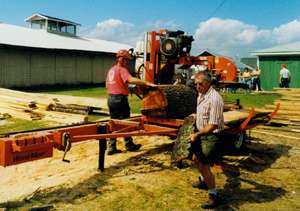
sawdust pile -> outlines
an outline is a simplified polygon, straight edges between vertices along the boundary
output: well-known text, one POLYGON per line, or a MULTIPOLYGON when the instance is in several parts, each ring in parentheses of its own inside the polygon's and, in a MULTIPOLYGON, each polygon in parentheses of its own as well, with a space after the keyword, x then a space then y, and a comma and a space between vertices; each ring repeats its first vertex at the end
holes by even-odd
MULTIPOLYGON (((97 170, 98 164, 98 141, 89 141, 87 142, 74 144, 71 150, 66 157, 72 162, 66 163, 61 161, 63 154, 62 152, 55 150, 53 158, 45 159, 17 165, 4 168, 5 167, 0 167, 0 204, 9 201, 19 200, 30 197, 37 192, 42 191, 46 189, 55 187, 59 189, 61 185, 69 187, 74 185, 94 175, 99 174, 97 170)), ((106 156, 105 164, 105 168, 112 166, 118 165, 125 160, 136 155, 145 153, 145 149, 157 148, 155 146, 171 142, 167 137, 137 137, 136 141, 143 144, 142 150, 138 152, 125 152, 125 151, 123 141, 118 141, 118 145, 124 152, 113 156, 106 156)), ((145 164, 148 162, 141 158, 141 162, 145 164)), ((147 171, 147 164, 146 166, 144 171, 147 171)), ((124 170, 123 174, 126 174, 126 170, 124 170)), ((129 171, 135 171, 133 169, 129 171)))

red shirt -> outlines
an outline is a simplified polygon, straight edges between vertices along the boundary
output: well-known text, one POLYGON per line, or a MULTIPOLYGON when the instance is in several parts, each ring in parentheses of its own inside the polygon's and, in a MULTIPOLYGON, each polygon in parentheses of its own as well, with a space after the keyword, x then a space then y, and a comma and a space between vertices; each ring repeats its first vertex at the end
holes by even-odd
POLYGON ((108 71, 106 81, 106 87, 109 94, 119 94, 128 95, 129 93, 128 86, 127 82, 130 76, 131 76, 127 69, 124 67, 122 67, 115 65, 108 71))

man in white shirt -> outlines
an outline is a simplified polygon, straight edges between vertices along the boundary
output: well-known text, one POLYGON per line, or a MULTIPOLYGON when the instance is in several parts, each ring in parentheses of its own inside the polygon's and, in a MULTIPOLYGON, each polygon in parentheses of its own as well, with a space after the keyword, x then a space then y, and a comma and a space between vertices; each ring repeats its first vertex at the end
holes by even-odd
POLYGON ((279 79, 280 87, 287 88, 289 88, 289 84, 291 79, 291 75, 289 70, 287 69, 285 64, 282 64, 281 66, 280 75, 279 79))
POLYGON ((216 190, 215 177, 211 170, 210 166, 214 164, 219 155, 221 139, 221 133, 224 128, 224 118, 223 114, 224 104, 223 100, 219 93, 211 86, 212 78, 210 74, 206 71, 196 73, 195 78, 195 82, 196 88, 199 93, 197 103, 196 124, 198 131, 191 135, 191 150, 195 156, 195 160, 197 164, 201 174, 198 182, 193 184, 193 187, 201 189, 207 189, 209 194, 209 200, 201 206, 204 209, 212 209, 220 205, 222 201, 216 190))
POLYGON ((254 71, 253 70, 251 74, 253 78, 253 85, 252 89, 255 91, 261 91, 261 84, 260 77, 261 71, 258 66, 257 66, 255 70, 254 71))

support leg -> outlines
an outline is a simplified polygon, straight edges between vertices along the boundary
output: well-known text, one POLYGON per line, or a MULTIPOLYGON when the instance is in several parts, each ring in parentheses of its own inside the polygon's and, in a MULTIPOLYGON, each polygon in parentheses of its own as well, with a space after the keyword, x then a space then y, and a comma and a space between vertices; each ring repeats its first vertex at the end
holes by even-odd
MULTIPOLYGON (((107 148, 107 140, 105 139, 100 139, 98 140, 99 142, 99 149, 98 166, 98 171, 99 169, 102 173, 104 170, 105 154, 105 152, 107 148)), ((102 125, 98 126, 98 134, 103 134, 107 132, 106 125, 102 125)))

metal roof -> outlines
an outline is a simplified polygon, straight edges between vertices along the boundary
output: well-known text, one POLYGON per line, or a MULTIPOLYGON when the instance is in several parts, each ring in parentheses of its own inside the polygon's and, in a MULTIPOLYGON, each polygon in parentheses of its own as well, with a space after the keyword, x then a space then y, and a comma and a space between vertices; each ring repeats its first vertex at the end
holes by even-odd
POLYGON ((116 53, 120 49, 128 49, 132 48, 132 46, 115 42, 95 39, 86 38, 77 36, 75 37, 71 37, 47 32, 46 30, 38 29, 34 29, 17 26, 8 24, 0 23, 0 44, 18 46, 37 48, 53 49, 76 50, 84 51, 101 52, 116 53))
POLYGON ((234 62, 234 59, 230 57, 219 54, 206 50, 202 51, 198 56, 209 56, 222 57, 234 62))
POLYGON ((300 55, 300 42, 293 42, 295 43, 291 43, 282 45, 280 45, 269 48, 259 50, 251 52, 249 52, 253 55, 259 56, 270 55, 300 55))
POLYGON ((25 19, 26 22, 29 22, 33 20, 41 20, 45 19, 46 20, 50 20, 60 22, 66 23, 68 24, 81 26, 81 24, 71 21, 58 18, 54 17, 53 17, 39 13, 36 13, 30 16, 25 19))

